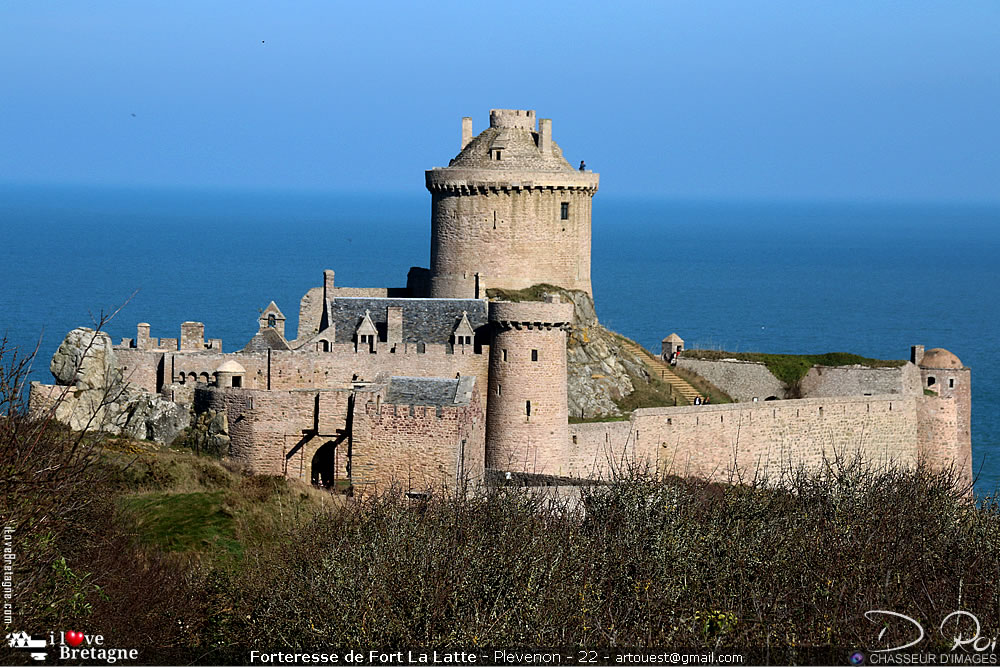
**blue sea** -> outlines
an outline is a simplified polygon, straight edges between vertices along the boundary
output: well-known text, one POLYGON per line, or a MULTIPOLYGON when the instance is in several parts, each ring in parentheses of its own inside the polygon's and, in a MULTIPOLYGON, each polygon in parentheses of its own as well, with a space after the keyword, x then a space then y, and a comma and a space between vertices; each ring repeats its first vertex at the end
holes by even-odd
MULTIPOLYGON (((908 358, 910 344, 948 348, 973 370, 973 450, 978 493, 992 493, 1000 484, 1000 302, 1000 205, 715 202, 617 198, 601 193, 594 199, 592 277, 598 314, 603 323, 658 352, 662 337, 676 331, 689 346, 744 351, 807 353, 846 351, 877 358, 908 358)), ((0 190, 0 262, 5 269, 0 304, 7 340, 27 351, 40 341, 34 378, 49 381, 48 360, 67 331, 128 302, 107 328, 114 339, 134 336, 136 322, 150 322, 153 336, 176 337, 182 320, 204 321, 207 337, 222 338, 225 350, 237 350, 255 333, 258 311, 273 299, 286 314, 290 333, 296 330, 299 298, 310 287, 321 284, 323 268, 335 269, 337 283, 346 286, 402 286, 409 266, 428 266, 430 197, 424 192, 397 195, 3 186, 0 190)))

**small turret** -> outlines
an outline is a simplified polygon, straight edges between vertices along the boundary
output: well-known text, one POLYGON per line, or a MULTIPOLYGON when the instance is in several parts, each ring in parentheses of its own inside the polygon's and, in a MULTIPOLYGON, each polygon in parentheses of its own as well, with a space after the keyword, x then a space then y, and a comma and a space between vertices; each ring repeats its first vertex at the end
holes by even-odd
POLYGON ((568 473, 569 458, 566 337, 573 318, 573 304, 531 302, 525 303, 490 302, 489 319, 492 327, 487 410, 486 467, 498 470, 556 475, 568 473))

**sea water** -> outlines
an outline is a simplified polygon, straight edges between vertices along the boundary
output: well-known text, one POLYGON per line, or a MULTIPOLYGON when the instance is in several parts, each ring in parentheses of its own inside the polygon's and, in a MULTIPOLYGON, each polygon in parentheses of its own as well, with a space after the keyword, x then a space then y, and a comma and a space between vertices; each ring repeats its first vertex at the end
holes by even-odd
MULTIPOLYGON (((605 325, 659 352, 661 338, 676 331, 690 348, 799 353, 846 351, 873 358, 908 359, 910 344, 948 348, 972 369, 974 471, 979 493, 991 493, 1000 483, 1000 356, 996 352, 1000 319, 1000 205, 779 202, 693 202, 617 197, 601 193, 594 199, 592 277, 598 315, 605 325)), ((258 312, 273 299, 286 315, 289 337, 295 337, 299 299, 308 288, 322 284, 322 269, 332 268, 342 286, 403 286, 410 266, 428 266, 430 197, 420 191, 395 195, 285 192, 6 186, 0 189, 0 310, 9 342, 27 351, 40 344, 33 378, 49 382, 48 361, 66 332, 126 304, 106 328, 114 340, 134 336, 136 322, 150 322, 153 337, 177 337, 182 320, 204 321, 207 338, 222 338, 225 351, 238 350, 256 332, 258 312)))

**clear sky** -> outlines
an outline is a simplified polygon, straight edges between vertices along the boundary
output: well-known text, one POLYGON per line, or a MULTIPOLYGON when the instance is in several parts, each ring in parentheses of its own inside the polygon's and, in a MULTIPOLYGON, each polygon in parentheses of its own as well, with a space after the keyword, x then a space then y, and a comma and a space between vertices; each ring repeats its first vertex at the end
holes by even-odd
POLYGON ((581 159, 602 175, 602 192, 626 196, 705 198, 999 201, 1000 191, 1000 1, 949 2, 793 1, 673 2, 399 2, 72 2, 9 0, 0 5, 0 183, 190 186, 418 193, 423 189, 423 169, 445 165, 458 149, 461 116, 471 115, 477 132, 487 125, 490 107, 531 108, 553 120, 553 136, 573 165, 581 159))

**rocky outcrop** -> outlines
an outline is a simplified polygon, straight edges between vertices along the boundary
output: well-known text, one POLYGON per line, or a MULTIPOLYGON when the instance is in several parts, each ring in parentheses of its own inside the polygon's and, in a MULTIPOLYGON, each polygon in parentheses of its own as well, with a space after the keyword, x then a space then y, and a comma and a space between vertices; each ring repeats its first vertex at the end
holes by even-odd
POLYGON ((603 327, 598 321, 592 298, 584 291, 566 289, 549 285, 539 285, 524 291, 491 290, 491 296, 506 300, 539 300, 547 294, 558 294, 563 301, 574 304, 573 326, 567 343, 568 400, 569 416, 577 418, 588 418, 623 414, 616 402, 631 394, 636 388, 635 382, 649 382, 650 375, 644 363, 623 345, 621 338, 603 327))
POLYGON ((170 444, 192 422, 189 408, 133 387, 123 380, 109 335, 83 327, 70 331, 53 356, 50 366, 56 385, 51 387, 32 382, 31 405, 34 412, 51 410, 54 417, 76 430, 102 431, 170 444))
POLYGON ((198 415, 196 419, 184 433, 182 438, 178 440, 176 444, 193 450, 200 454, 206 454, 217 457, 221 457, 229 454, 230 438, 228 431, 228 419, 225 411, 206 410, 198 415))
POLYGON ((598 322, 592 298, 585 292, 573 290, 559 290, 563 299, 574 303, 574 323, 568 339, 567 358, 569 415, 587 418, 622 414, 615 402, 631 394, 635 388, 635 381, 648 381, 649 375, 644 363, 623 346, 619 337, 605 328, 598 322))

